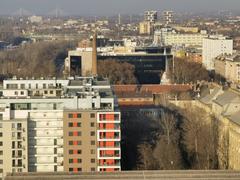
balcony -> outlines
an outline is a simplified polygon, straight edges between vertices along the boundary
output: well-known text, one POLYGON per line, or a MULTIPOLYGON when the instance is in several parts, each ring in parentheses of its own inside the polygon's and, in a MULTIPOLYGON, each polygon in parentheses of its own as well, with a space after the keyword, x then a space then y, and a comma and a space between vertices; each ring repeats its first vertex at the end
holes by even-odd
POLYGON ((98 139, 98 141, 120 141, 120 130, 98 130, 98 135, 97 133, 98 139))
POLYGON ((118 161, 110 162, 101 162, 100 160, 99 165, 100 166, 120 166, 121 165, 120 160, 116 160, 118 161))
POLYGON ((113 113, 104 113, 98 114, 98 123, 120 123, 120 113, 116 113, 112 112, 113 113))
POLYGON ((104 141, 100 141, 102 142, 99 142, 99 146, 98 144, 99 148, 120 148, 121 145, 120 142, 114 141, 109 141, 111 142, 107 141, 108 142, 104 141))
POLYGON ((120 150, 99 150, 98 153, 98 159, 121 159, 121 157, 120 150))
POLYGON ((99 129, 102 130, 120 130, 120 124, 110 123, 100 123, 99 125, 99 129))
POLYGON ((98 171, 103 172, 116 172, 121 170, 121 167, 119 166, 98 166, 98 171))

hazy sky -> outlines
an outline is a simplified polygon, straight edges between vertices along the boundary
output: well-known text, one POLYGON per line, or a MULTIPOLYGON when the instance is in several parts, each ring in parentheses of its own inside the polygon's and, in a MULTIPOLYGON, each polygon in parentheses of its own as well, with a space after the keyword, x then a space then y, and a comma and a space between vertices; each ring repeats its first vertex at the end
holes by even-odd
POLYGON ((116 14, 120 13, 124 14, 128 13, 135 14, 140 13, 148 9, 158 10, 160 11, 164 9, 171 9, 177 11, 188 11, 201 12, 206 11, 227 10, 231 10, 240 11, 240 0, 0 0, 0 14, 14 14, 19 8, 23 8, 35 14, 48 14, 58 7, 63 10, 64 10, 65 14, 94 15, 116 14))

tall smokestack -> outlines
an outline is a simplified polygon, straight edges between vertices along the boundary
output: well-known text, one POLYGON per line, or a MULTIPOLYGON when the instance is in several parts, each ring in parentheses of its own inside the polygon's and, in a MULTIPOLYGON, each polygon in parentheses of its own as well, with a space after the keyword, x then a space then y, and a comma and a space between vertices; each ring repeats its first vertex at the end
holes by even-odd
POLYGON ((92 50, 92 75, 95 76, 97 75, 97 35, 96 30, 93 37, 92 50))

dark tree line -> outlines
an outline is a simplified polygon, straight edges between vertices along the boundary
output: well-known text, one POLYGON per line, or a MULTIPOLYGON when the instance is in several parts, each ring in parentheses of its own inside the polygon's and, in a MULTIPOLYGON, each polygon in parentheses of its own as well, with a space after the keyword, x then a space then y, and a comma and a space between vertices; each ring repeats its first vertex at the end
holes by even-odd
POLYGON ((69 49, 73 48, 76 44, 63 41, 59 42, 57 41, 55 42, 40 42, 32 44, 28 44, 17 49, 9 51, 0 52, 0 74, 10 77, 13 75, 20 77, 26 77, 55 76, 62 76, 62 67, 64 63, 64 60, 67 55, 69 49))
POLYGON ((217 150, 218 146, 217 142, 218 136, 218 131, 215 118, 210 116, 203 109, 195 107, 190 107, 182 109, 173 109, 165 108, 169 105, 166 106, 159 106, 159 109, 153 111, 155 112, 145 114, 145 113, 138 111, 127 112, 127 115, 123 115, 123 130, 124 136, 122 148, 124 156, 123 159, 123 169, 132 170, 130 169, 151 170, 160 170, 183 169, 218 169, 218 161, 217 150))
POLYGON ((171 79, 173 83, 181 84, 184 83, 195 83, 200 80, 204 80, 208 81, 210 79, 209 74, 209 73, 203 66, 203 65, 198 63, 187 60, 188 59, 175 58, 174 60, 173 67, 173 71, 171 75, 171 79))
POLYGON ((135 69, 136 68, 132 65, 128 63, 124 62, 125 63, 119 62, 117 62, 117 61, 113 59, 108 59, 110 60, 98 61, 98 74, 99 76, 109 78, 111 84, 136 84, 137 81, 135 75, 134 76, 135 69))

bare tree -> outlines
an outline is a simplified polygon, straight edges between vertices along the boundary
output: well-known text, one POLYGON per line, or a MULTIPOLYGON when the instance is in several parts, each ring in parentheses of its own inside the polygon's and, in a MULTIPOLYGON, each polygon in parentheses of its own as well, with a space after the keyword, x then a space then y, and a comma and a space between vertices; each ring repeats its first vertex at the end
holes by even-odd
POLYGON ((216 147, 216 136, 214 132, 214 128, 211 122, 212 121, 211 116, 208 115, 207 112, 202 109, 198 107, 188 107, 184 110, 183 114, 184 118, 182 127, 183 131, 183 144, 185 145, 187 153, 188 153, 189 161, 193 169, 212 169, 216 168, 217 164, 216 147))
POLYGON ((145 170, 152 170, 156 169, 156 162, 153 156, 153 151, 151 145, 147 143, 143 143, 138 146, 139 158, 138 158, 139 160, 138 169, 145 170))
POLYGON ((136 79, 134 74, 135 70, 134 66, 128 63, 120 63, 113 59, 108 59, 110 60, 100 61, 98 63, 98 70, 99 76, 106 77, 110 79, 111 83, 116 84, 136 84, 136 79))

